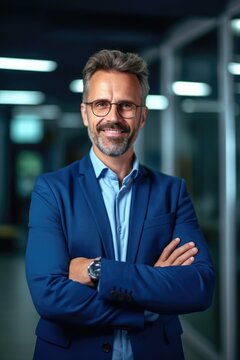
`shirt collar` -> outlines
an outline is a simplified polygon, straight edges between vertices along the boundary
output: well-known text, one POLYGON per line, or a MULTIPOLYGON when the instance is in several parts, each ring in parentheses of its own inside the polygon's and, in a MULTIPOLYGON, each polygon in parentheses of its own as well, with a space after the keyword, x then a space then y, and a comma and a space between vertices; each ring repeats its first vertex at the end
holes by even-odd
MULTIPOLYGON (((101 177, 110 172, 110 173, 114 174, 114 172, 105 165, 96 155, 93 150, 93 148, 91 148, 90 153, 90 157, 94 170, 95 174, 97 179, 101 177)), ((131 177, 132 178, 136 178, 139 172, 139 161, 136 156, 135 154, 134 156, 133 167, 131 171, 126 177, 127 178, 131 177)))

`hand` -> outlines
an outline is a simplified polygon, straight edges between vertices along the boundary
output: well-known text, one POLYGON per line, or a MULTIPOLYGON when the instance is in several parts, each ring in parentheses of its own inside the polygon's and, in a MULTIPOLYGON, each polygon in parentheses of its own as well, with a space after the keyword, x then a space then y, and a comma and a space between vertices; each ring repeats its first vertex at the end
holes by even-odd
POLYGON ((164 249, 162 253, 157 261, 154 266, 155 267, 160 267, 186 265, 190 265, 193 263, 195 255, 197 254, 198 250, 195 246, 195 242, 190 242, 183 245, 177 248, 176 248, 179 244, 181 240, 179 239, 181 238, 177 238, 173 240, 172 240, 164 249))
POLYGON ((90 259, 82 257, 78 257, 71 260, 69 266, 69 279, 91 287, 95 287, 95 285, 90 278, 88 274, 88 267, 93 260, 94 259, 90 259))

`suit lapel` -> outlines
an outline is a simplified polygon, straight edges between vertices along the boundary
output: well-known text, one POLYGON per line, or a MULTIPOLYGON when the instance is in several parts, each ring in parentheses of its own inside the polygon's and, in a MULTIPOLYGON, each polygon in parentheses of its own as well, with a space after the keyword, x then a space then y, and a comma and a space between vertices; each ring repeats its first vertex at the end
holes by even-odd
POLYGON ((114 259, 114 253, 112 236, 111 229, 107 213, 104 202, 99 185, 94 172, 89 156, 87 156, 80 161, 80 175, 79 180, 81 188, 84 194, 86 200, 91 211, 97 227, 102 243, 105 254, 107 258, 114 259))
POLYGON ((132 196, 130 218, 129 227, 129 235, 127 255, 127 261, 135 264, 140 241, 143 227, 148 206, 149 198, 150 184, 150 180, 147 176, 145 168, 140 168, 143 173, 141 176, 138 176, 134 183, 132 196))

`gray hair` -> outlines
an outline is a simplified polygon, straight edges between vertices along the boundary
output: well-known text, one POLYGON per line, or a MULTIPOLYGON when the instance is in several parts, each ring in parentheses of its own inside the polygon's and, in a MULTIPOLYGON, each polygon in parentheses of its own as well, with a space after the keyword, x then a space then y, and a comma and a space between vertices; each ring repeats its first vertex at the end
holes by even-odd
POLYGON ((112 70, 136 75, 140 84, 141 88, 142 95, 142 99, 145 104, 145 99, 149 92, 148 73, 148 68, 146 63, 141 57, 136 54, 132 53, 124 53, 118 50, 109 50, 105 49, 96 53, 90 57, 85 66, 83 70, 83 76, 84 90, 83 99, 85 99, 86 94, 89 89, 89 81, 95 72, 99 70, 111 71, 112 70))

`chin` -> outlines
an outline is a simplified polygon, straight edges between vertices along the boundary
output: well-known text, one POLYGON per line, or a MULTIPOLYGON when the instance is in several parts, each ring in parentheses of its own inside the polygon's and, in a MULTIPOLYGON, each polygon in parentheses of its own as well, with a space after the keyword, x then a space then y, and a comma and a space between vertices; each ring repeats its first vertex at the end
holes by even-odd
POLYGON ((121 156, 122 155, 126 153, 130 147, 130 145, 128 141, 125 141, 120 144, 110 144, 108 146, 99 141, 95 144, 102 153, 108 156, 115 157, 121 156))

